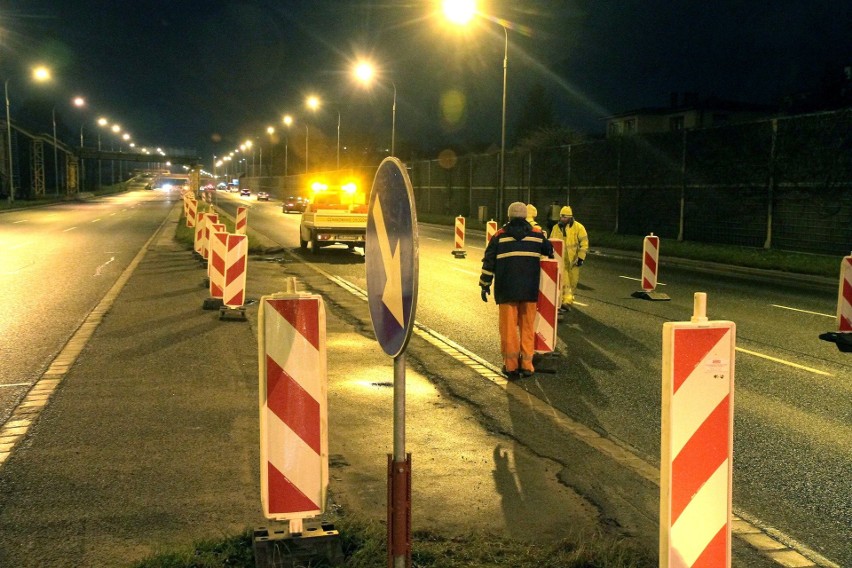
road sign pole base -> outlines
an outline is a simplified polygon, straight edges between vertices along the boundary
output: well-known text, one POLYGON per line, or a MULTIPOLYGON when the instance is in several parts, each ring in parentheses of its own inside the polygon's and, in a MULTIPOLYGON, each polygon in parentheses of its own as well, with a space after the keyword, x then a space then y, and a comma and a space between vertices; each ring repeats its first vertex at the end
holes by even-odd
POLYGON ((452 255, 456 258, 462 258, 460 259, 466 258, 466 251, 462 249, 457 249, 452 251, 452 255))
POLYGON ((388 493, 387 497, 388 513, 388 568, 396 568, 402 559, 405 567, 410 567, 412 559, 411 554, 411 454, 407 452, 405 461, 398 462, 394 460, 393 455, 388 454, 388 493))
POLYGON ((632 294, 632 297, 654 301, 670 301, 671 298, 666 294, 654 291, 654 290, 649 291, 641 290, 642 291, 637 291, 632 294))
POLYGON ((204 310, 214 310, 221 309, 223 305, 223 298, 214 298, 210 297, 210 298, 205 299, 202 306, 204 310))
POLYGON ((820 335, 819 338, 822 340, 835 343, 841 352, 852 352, 852 332, 828 332, 820 335))
POLYGON ((288 524, 272 527, 257 527, 253 533, 253 548, 256 568, 294 568, 308 565, 343 566, 344 560, 340 535, 332 523, 323 522, 315 520, 305 520, 302 533, 290 533, 288 524))
POLYGON ((219 320, 242 321, 247 321, 245 313, 245 307, 243 306, 237 308, 233 308, 225 306, 219 308, 219 320))

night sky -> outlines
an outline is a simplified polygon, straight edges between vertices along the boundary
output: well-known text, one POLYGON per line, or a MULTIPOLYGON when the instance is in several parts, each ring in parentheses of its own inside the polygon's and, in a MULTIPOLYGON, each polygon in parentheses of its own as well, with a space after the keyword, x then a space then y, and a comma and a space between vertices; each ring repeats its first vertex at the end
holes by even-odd
MULTIPOLYGON (((343 145, 361 136, 380 138, 389 145, 393 84, 397 87, 397 145, 418 147, 420 156, 434 157, 443 146, 499 144, 504 35, 500 25, 482 19, 465 32, 445 22, 436 1, 346 0, 276 1, 0 0, 0 72, 9 82, 13 121, 46 105, 48 117, 32 127, 47 133, 54 104, 64 137, 72 141, 82 122, 86 133, 100 114, 120 122, 139 144, 192 148, 206 158, 232 149, 247 137, 260 137, 287 112, 321 130, 334 138, 339 110, 343 145), (351 79, 351 66, 358 55, 368 55, 382 67, 383 84, 366 90, 351 79), (26 70, 37 61, 52 67, 55 79, 50 87, 30 85, 26 70), (327 103, 316 115, 305 110, 303 101, 307 93, 316 93, 327 103), (90 103, 85 112, 70 107, 70 97, 80 94, 90 103)), ((785 94, 817 87, 827 69, 852 64, 852 3, 848 0, 705 1, 637 0, 498 0, 480 3, 482 12, 499 17, 509 27, 508 124, 511 144, 515 125, 533 87, 543 88, 552 102, 559 124, 584 133, 603 133, 604 116, 640 107, 668 105, 670 92, 692 92, 746 102, 775 103, 785 94)))

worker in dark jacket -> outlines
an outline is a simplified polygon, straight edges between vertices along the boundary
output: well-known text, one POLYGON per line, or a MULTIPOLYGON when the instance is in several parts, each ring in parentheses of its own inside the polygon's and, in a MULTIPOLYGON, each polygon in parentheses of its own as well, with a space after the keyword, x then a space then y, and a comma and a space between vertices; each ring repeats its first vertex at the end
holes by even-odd
POLYGON ((534 325, 540 278, 540 260, 542 256, 553 257, 553 246, 539 227, 534 227, 526 220, 527 208, 524 203, 516 202, 510 205, 508 211, 509 221, 493 236, 486 249, 483 261, 480 282, 482 300, 487 302, 492 280, 494 284, 494 298, 499 307, 499 326, 501 342, 501 351, 504 362, 503 371, 511 378, 532 375, 534 371, 533 362, 535 335, 534 325))

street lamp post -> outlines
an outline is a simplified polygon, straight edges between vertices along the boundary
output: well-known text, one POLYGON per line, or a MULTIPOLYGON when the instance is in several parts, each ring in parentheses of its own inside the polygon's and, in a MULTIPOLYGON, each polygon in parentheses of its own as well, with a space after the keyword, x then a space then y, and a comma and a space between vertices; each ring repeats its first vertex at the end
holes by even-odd
MULTIPOLYGON (((355 76, 359 80, 365 85, 369 84, 375 74, 374 66, 370 62, 362 61, 356 65, 354 72, 355 76)), ((395 156, 395 127, 396 117, 397 95, 397 87, 392 79, 390 82, 393 88, 392 119, 391 147, 390 152, 391 156, 395 156)))
POLYGON ((282 119, 283 124, 287 127, 287 132, 285 136, 285 165, 284 174, 286 178, 288 175, 288 158, 289 154, 288 150, 289 138, 289 129, 293 121, 292 117, 289 115, 285 115, 282 119))
MULTIPOLYGON (((501 20, 490 20, 503 28, 505 41, 504 45, 502 99, 501 124, 501 140, 499 178, 496 200, 496 208, 495 215, 499 216, 504 195, 505 183, 505 150, 506 128, 507 86, 508 53, 509 41, 508 30, 501 20)), ((454 23, 465 26, 476 14, 475 3, 471 2, 464 3, 445 1, 444 10, 448 19, 454 23)))
POLYGON ((305 125, 306 134, 305 139, 305 172, 307 175, 308 169, 308 157, 309 143, 308 145, 309 137, 309 132, 307 122, 305 125))
POLYGON ((7 174, 9 187, 8 200, 10 204, 14 202, 14 195, 13 166, 13 159, 11 145, 11 134, 10 111, 10 104, 8 92, 8 79, 6 79, 4 83, 6 114, 7 143, 8 163, 8 169, 7 174))
POLYGON ((54 164, 55 186, 55 192, 57 199, 59 195, 59 183, 58 155, 57 144, 56 126, 56 122, 55 105, 52 109, 53 137, 54 155, 54 164))

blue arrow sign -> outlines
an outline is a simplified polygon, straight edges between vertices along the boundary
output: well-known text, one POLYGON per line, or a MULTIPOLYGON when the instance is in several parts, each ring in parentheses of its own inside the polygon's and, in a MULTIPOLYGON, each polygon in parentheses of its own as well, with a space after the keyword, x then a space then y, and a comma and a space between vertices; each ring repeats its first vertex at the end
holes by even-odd
POLYGON ((419 260, 417 223, 412 186, 405 167, 397 158, 389 157, 380 164, 374 180, 369 203, 365 252, 368 300, 374 332, 383 350, 390 356, 395 357, 404 351, 410 337, 415 316, 417 299, 419 260))

